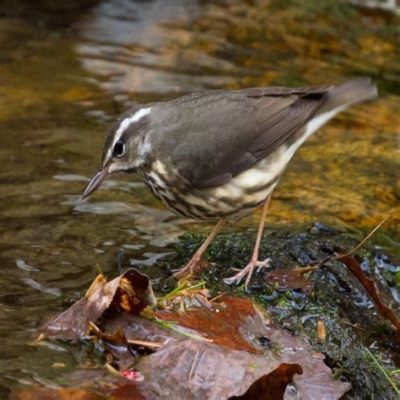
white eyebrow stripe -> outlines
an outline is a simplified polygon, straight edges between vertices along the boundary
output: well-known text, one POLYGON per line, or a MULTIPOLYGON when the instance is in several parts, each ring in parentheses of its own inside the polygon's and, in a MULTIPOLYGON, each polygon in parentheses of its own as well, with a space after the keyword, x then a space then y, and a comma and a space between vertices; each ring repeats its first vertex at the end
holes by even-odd
POLYGON ((126 118, 121 122, 116 132, 113 140, 112 145, 109 150, 107 156, 107 158, 111 157, 111 154, 116 143, 121 137, 122 135, 129 126, 133 123, 138 121, 142 118, 147 115, 151 112, 151 107, 146 107, 148 108, 142 108, 139 110, 134 114, 133 115, 126 118))

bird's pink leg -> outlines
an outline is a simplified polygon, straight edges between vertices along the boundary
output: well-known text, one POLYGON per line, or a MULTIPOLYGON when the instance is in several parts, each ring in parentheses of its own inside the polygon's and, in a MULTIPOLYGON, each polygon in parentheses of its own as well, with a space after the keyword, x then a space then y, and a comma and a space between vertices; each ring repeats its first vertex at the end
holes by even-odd
POLYGON ((252 256, 249 263, 235 275, 229 278, 224 279, 224 282, 229 285, 232 284, 239 284, 244 277, 246 277, 245 284, 246 290, 250 281, 255 268, 261 268, 268 267, 270 259, 268 258, 263 261, 258 261, 260 244, 263 233, 266 215, 267 211, 270 201, 270 195, 266 200, 263 206, 255 244, 253 251, 252 256))
POLYGON ((204 254, 207 249, 215 237, 219 232, 224 224, 224 220, 220 219, 214 227, 211 233, 192 257, 190 261, 183 267, 177 270, 174 274, 174 276, 180 278, 186 275, 192 275, 194 271, 201 261, 204 254))

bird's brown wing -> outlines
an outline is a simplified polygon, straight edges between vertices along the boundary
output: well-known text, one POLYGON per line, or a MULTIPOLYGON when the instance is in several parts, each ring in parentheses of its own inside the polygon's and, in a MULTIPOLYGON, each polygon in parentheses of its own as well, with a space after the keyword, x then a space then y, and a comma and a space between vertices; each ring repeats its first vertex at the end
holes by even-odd
POLYGON ((177 146, 170 150, 173 165, 192 187, 199 188, 214 187, 226 183, 234 176, 250 168, 259 161, 275 151, 309 121, 324 101, 330 87, 294 89, 280 88, 258 88, 232 92, 211 92, 181 99, 179 106, 180 114, 179 132, 175 132, 177 146))

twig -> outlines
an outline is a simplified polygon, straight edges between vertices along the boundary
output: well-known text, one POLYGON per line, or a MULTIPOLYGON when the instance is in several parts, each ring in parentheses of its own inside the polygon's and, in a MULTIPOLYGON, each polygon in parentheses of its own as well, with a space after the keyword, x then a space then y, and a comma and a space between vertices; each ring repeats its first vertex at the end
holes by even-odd
POLYGON ((335 254, 328 256, 317 262, 316 263, 313 267, 316 269, 320 268, 322 265, 329 261, 334 261, 340 259, 341 257, 348 256, 352 254, 362 247, 373 235, 389 218, 393 213, 395 209, 393 207, 388 213, 366 236, 360 241, 357 245, 347 252, 343 254, 335 254))
POLYGON ((141 340, 131 339, 127 339, 127 343, 130 344, 146 347, 154 349, 158 349, 163 346, 163 343, 157 342, 153 342, 141 340))
POLYGON ((293 268, 292 271, 297 272, 301 274, 310 272, 315 270, 319 268, 316 266, 308 266, 306 267, 293 268))
POLYGON ((366 330, 362 328, 356 324, 352 324, 352 323, 346 320, 342 320, 342 323, 346 325, 350 326, 355 329, 357 329, 365 333, 367 333, 367 330, 366 330))
POLYGON ((213 303, 214 302, 218 299, 222 297, 222 296, 226 294, 225 292, 221 292, 221 293, 217 295, 211 299, 210 298, 209 303, 213 303))
POLYGON ((109 363, 107 363, 104 365, 105 367, 113 376, 120 377, 122 376, 120 371, 119 371, 115 368, 109 363))
POLYGON ((365 237, 352 249, 346 253, 340 256, 340 257, 347 256, 351 255, 364 245, 366 241, 368 241, 372 236, 388 219, 392 214, 394 210, 395 209, 392 209, 365 237))
POLYGON ((188 382, 189 387, 190 385, 193 373, 194 372, 197 361, 199 354, 199 350, 197 350, 196 354, 192 363, 191 369, 189 375, 188 382))

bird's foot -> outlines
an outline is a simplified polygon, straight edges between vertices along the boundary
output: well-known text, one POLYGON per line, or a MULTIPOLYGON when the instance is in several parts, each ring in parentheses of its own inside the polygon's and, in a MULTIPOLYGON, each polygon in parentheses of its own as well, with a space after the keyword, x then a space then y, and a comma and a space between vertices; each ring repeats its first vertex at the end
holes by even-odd
POLYGON ((203 260, 201 258, 193 257, 187 264, 180 268, 173 271, 173 276, 176 278, 180 279, 185 278, 189 279, 190 278, 197 272, 202 269, 202 265, 201 265, 203 260))
POLYGON ((234 276, 224 279, 225 284, 231 285, 240 283, 244 277, 246 277, 244 285, 246 290, 247 290, 249 284, 254 271, 254 269, 260 270, 264 268, 268 268, 269 266, 270 259, 268 258, 263 261, 260 261, 254 258, 252 258, 248 264, 236 274, 234 276))

